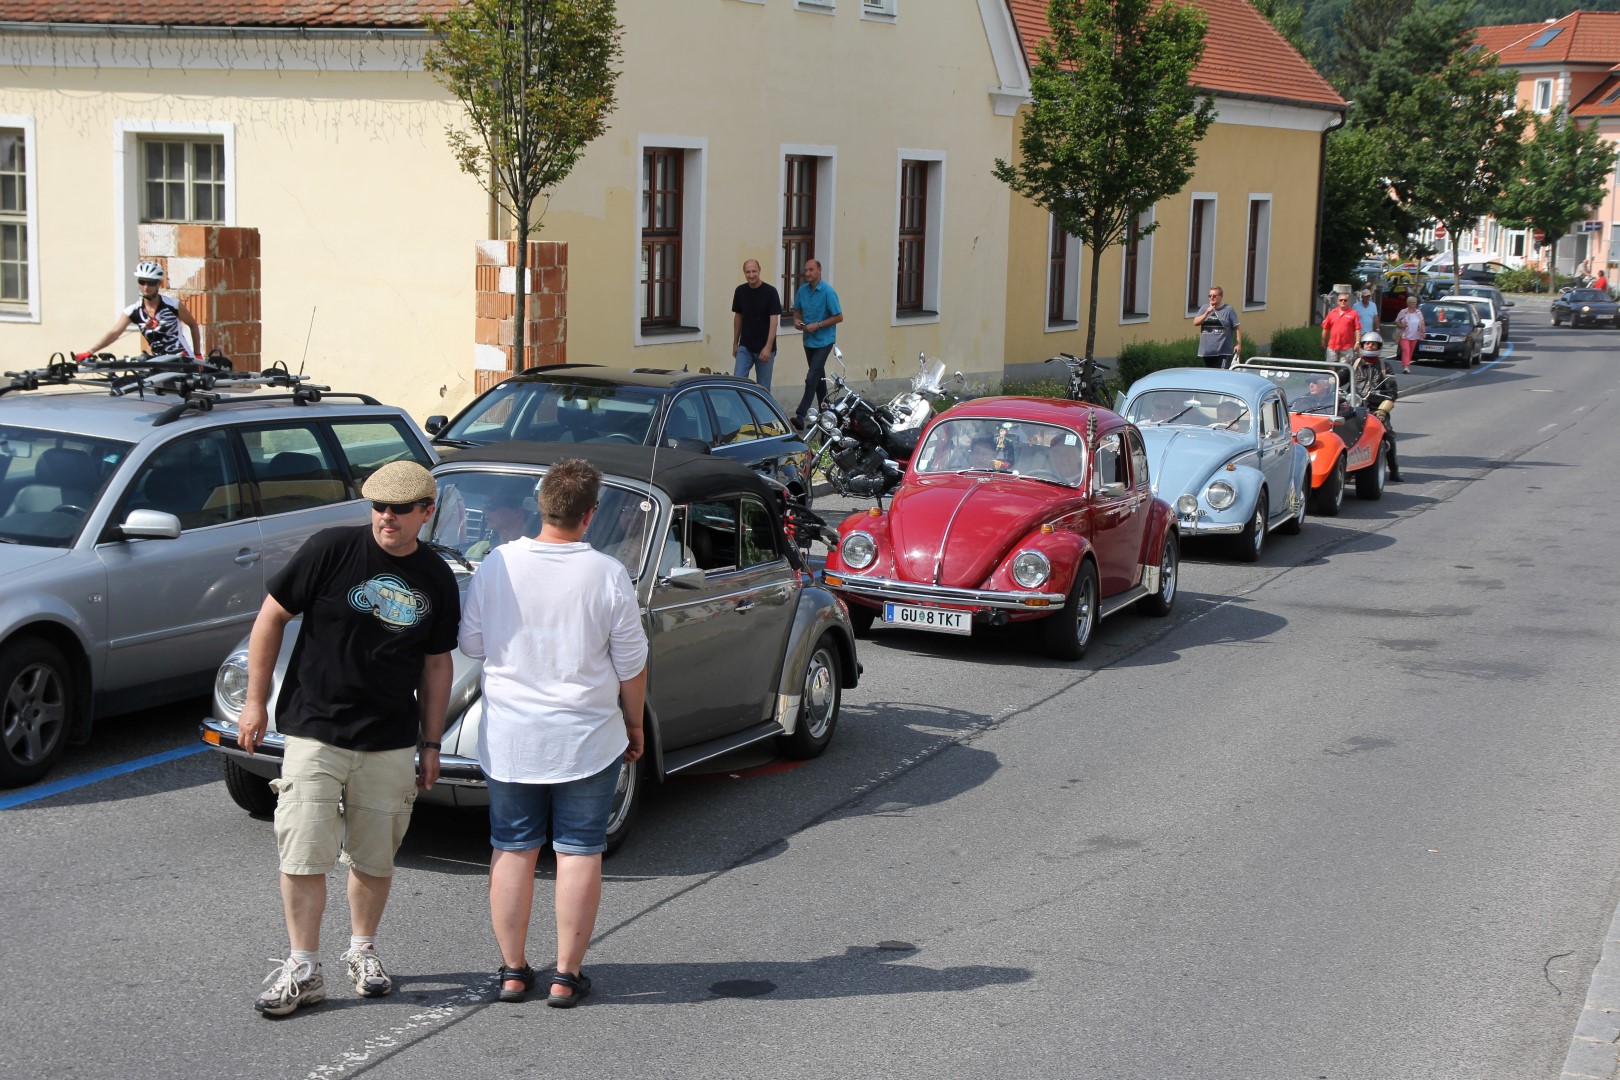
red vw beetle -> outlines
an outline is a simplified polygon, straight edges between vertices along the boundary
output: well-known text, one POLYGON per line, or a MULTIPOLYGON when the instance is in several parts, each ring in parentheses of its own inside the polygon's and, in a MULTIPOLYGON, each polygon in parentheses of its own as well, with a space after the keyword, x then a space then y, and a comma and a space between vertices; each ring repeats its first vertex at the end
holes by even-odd
POLYGON ((879 616, 890 626, 968 635, 975 625, 995 627, 1040 618, 1050 654, 1065 661, 1082 657, 1098 620, 1140 600, 1150 614, 1168 614, 1177 590, 1179 539, 1172 508, 1152 493, 1141 435, 1119 415, 1085 403, 1044 398, 1002 397, 968 401, 940 415, 927 427, 888 512, 875 509, 846 519, 825 567, 825 582, 848 602, 856 633, 865 633, 879 616))

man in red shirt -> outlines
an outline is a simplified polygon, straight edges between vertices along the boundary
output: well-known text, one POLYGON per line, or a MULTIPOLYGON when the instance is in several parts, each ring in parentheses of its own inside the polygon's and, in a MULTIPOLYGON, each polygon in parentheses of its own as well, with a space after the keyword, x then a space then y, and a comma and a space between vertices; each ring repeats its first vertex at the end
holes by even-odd
POLYGON ((1335 307, 1329 311, 1322 324, 1322 344, 1325 350, 1327 360, 1353 364, 1358 355, 1358 344, 1361 331, 1361 320, 1352 307, 1349 292, 1340 292, 1335 307))

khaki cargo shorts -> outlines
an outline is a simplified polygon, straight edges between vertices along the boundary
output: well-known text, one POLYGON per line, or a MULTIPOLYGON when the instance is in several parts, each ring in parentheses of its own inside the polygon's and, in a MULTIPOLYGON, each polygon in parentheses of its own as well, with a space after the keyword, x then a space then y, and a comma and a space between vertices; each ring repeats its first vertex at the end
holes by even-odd
POLYGON ((357 751, 340 749, 315 739, 287 736, 281 778, 270 782, 278 797, 275 818, 281 872, 291 875, 326 875, 338 860, 369 875, 388 878, 393 872, 393 859, 406 833, 417 792, 414 747, 383 751, 357 751))

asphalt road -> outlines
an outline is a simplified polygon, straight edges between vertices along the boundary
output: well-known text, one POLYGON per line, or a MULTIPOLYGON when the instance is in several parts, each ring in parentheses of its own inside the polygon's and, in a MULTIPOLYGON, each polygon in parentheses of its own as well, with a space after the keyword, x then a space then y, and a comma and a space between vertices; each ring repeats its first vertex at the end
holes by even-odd
MULTIPOLYGON (((1620 520, 1610 462, 1618 459, 1616 335, 1527 325, 1505 360, 1404 397, 1396 413, 1407 484, 1272 543, 1260 564, 1235 565, 1217 549, 1188 546, 1177 610, 1166 620, 1125 613, 1103 624, 1084 663, 1051 663, 1020 633, 959 638, 879 629, 860 651, 867 670, 826 756, 796 769, 752 759, 657 792, 626 849, 611 860, 597 939, 586 962, 599 993, 575 1012, 489 1003, 497 958, 487 920, 485 826, 479 814, 420 811, 407 841, 380 943, 400 983, 391 999, 358 1001, 341 980, 345 903, 334 888, 324 951, 335 994, 322 1006, 273 1023, 250 1009, 271 957, 283 950, 271 829, 230 804, 211 756, 185 756, 0 811, 2 1077, 770 1076, 1005 1076, 1523 1080, 1558 1077, 1620 892, 1620 783, 1614 725, 1617 579, 1608 552, 1620 520)), ((71 776, 190 744, 199 705, 122 720, 93 747, 73 749, 58 776, 71 776)), ((549 958, 549 916, 541 909, 530 959, 549 958)))

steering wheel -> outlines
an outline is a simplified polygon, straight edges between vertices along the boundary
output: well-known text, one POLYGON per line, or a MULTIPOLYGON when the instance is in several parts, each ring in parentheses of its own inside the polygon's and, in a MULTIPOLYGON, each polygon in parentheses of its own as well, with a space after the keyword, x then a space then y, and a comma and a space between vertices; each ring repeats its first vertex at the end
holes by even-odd
POLYGON ((64 503, 54 507, 52 513, 73 513, 81 515, 87 513, 86 508, 76 505, 64 503))
POLYGON ((603 436, 603 441, 621 440, 632 445, 641 445, 640 441, 633 436, 620 432, 612 432, 603 436))

